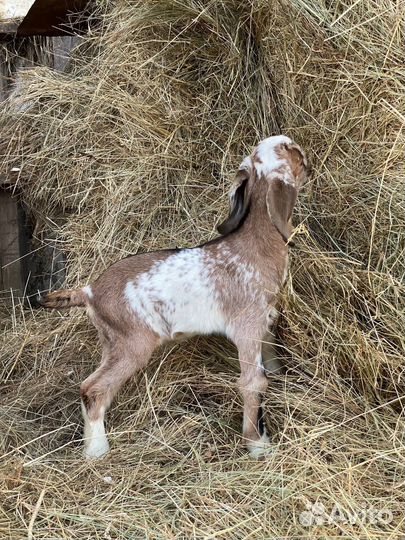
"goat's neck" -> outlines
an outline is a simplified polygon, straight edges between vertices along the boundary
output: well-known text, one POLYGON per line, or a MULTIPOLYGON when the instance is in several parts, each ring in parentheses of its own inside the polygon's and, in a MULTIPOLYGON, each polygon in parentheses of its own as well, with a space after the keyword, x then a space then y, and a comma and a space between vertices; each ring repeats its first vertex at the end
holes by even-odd
POLYGON ((276 258, 278 263, 283 265, 287 255, 288 249, 283 239, 271 220, 267 210, 266 202, 253 204, 245 221, 241 227, 235 234, 243 252, 247 258, 253 258, 258 261, 263 261, 265 265, 269 263, 269 258, 276 258))

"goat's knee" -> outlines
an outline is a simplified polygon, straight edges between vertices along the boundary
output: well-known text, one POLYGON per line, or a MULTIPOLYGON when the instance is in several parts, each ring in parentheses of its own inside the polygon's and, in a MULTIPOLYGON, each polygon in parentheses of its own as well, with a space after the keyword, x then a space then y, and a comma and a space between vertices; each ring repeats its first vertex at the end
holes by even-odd
POLYGON ((80 390, 81 400, 88 416, 92 421, 96 421, 103 414, 101 411, 102 409, 106 410, 109 406, 111 401, 109 395, 108 387, 104 385, 92 375, 82 383, 80 390))
POLYGON ((240 376, 238 381, 238 385, 243 396, 258 396, 266 391, 268 384, 268 379, 264 374, 262 368, 255 368, 244 373, 240 376))

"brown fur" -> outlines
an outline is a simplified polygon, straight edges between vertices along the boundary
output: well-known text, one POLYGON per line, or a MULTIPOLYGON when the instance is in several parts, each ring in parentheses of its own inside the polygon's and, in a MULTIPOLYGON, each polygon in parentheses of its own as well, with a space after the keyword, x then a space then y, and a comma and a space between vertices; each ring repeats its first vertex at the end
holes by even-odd
POLYGON ((292 213, 298 194, 297 190, 294 185, 286 184, 283 180, 275 178, 269 187, 266 197, 268 211, 275 227, 283 239, 285 243, 288 243, 292 232, 291 220, 292 213))
MULTIPOLYGON (((217 288, 221 295, 224 313, 233 321, 234 333, 232 340, 238 349, 241 372, 238 383, 244 402, 244 420, 243 437, 247 443, 260 439, 258 416, 261 403, 261 396, 266 390, 268 383, 263 367, 257 365, 256 360, 261 354, 262 344, 265 340, 268 330, 267 314, 269 309, 275 305, 277 294, 283 282, 284 271, 287 263, 287 246, 269 218, 266 206, 266 193, 268 189, 267 183, 252 179, 255 184, 251 186, 250 211, 241 228, 215 245, 209 247, 210 256, 215 260, 217 251, 222 249, 225 244, 232 253, 239 254, 241 262, 251 264, 263 278, 267 307, 265 311, 249 298, 241 299, 242 284, 238 283, 237 264, 231 265, 224 271, 218 272, 215 278, 217 288), (230 282, 233 286, 229 287, 230 282)), ((258 282, 257 287, 262 288, 262 284, 258 282)))
POLYGON ((80 289, 76 290, 61 290, 49 293, 48 293, 43 297, 38 300, 41 306, 48 309, 65 309, 73 307, 85 307, 87 299, 87 295, 80 289))

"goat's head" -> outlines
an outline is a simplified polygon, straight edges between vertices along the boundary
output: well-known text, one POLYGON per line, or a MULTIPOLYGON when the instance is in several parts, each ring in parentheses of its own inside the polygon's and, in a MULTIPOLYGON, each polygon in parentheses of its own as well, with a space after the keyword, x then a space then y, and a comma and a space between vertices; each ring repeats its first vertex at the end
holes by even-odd
POLYGON ((280 135, 268 138, 259 143, 251 155, 243 160, 237 172, 235 180, 230 193, 230 213, 226 220, 217 227, 220 234, 228 234, 238 228, 242 223, 248 212, 253 191, 257 185, 262 186, 262 182, 267 182, 266 199, 267 211, 273 223, 286 243, 291 233, 291 216, 299 191, 306 181, 309 170, 307 159, 303 150, 288 137, 280 135))

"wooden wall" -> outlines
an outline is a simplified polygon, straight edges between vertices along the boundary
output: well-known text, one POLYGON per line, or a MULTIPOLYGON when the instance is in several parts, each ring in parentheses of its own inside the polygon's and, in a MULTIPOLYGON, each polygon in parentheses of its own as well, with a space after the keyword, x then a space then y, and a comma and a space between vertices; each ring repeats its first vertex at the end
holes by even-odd
POLYGON ((23 282, 24 278, 21 266, 20 225, 20 220, 18 204, 17 200, 12 197, 11 193, 4 190, 0 190, 0 293, 8 295, 10 294, 20 296, 24 288, 23 282))
MULTIPOLYGON (((63 255, 53 244, 51 234, 46 231, 39 238, 31 234, 35 228, 36 213, 34 207, 26 213, 23 202, 23 193, 14 193, 12 189, 16 174, 4 169, 0 161, 0 300, 20 298, 29 295, 34 296, 38 291, 43 291, 60 286, 63 282, 65 261, 63 255)), ((34 68, 39 65, 45 65, 58 71, 68 70, 70 52, 80 38, 78 36, 26 37, 22 38, 14 36, 0 42, 0 104, 7 99, 12 99, 13 92, 22 92, 20 75, 22 71, 34 68)), ((42 231, 44 227, 36 227, 42 231)), ((24 107, 30 107, 28 102, 24 107)))

